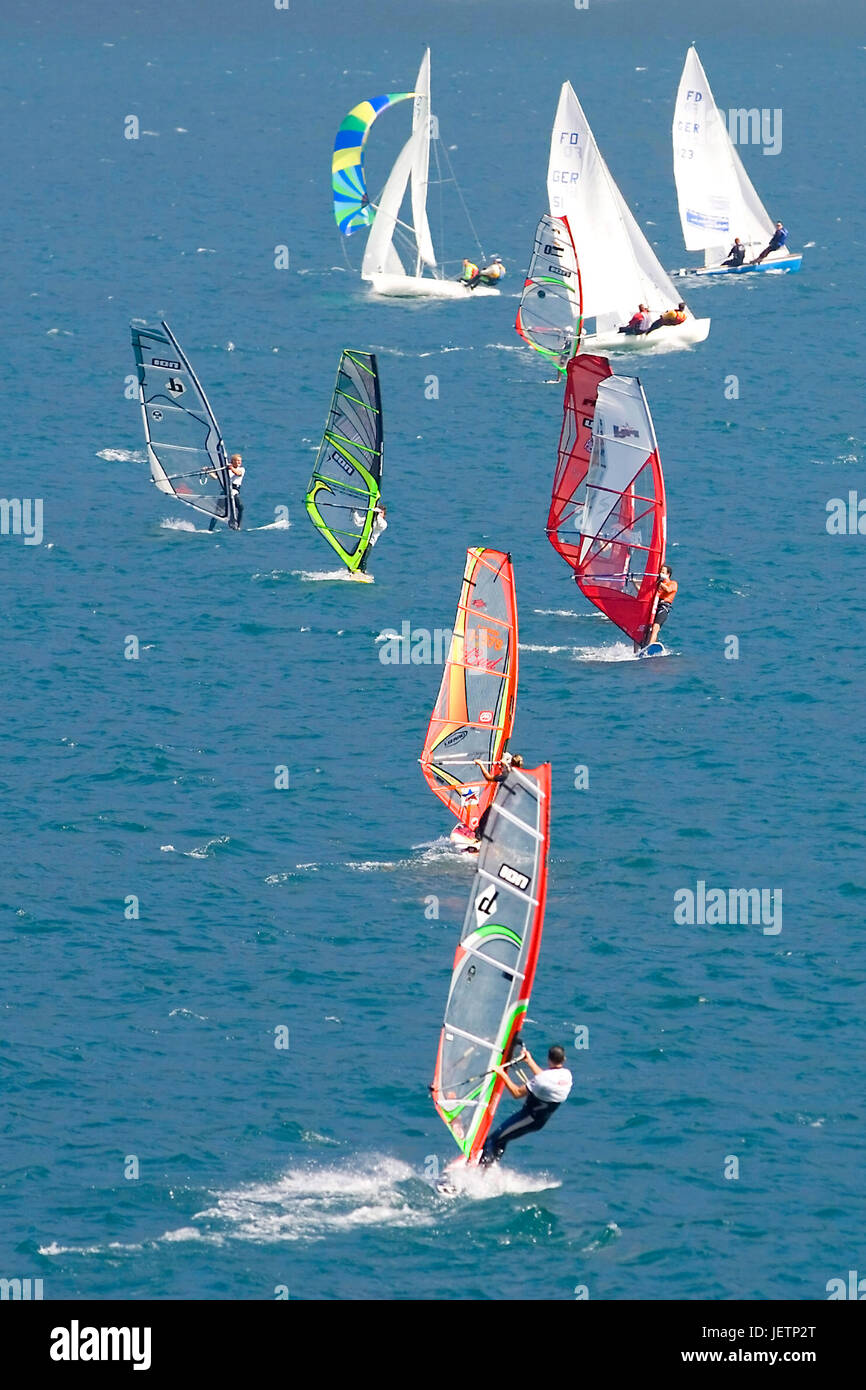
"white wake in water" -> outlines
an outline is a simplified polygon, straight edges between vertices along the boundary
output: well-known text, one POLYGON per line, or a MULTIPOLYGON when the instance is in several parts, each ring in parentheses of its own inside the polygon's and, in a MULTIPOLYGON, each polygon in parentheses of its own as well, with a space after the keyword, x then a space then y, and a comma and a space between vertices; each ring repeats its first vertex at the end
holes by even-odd
POLYGON ((97 452, 97 457, 109 462, 125 462, 146 463, 148 458, 144 450, 135 450, 106 448, 97 452))
MULTIPOLYGON (((346 569, 325 572, 291 571, 292 575, 299 578, 304 582, 333 581, 364 582, 357 580, 355 574, 346 569)), ((368 581, 372 580, 373 576, 369 575, 368 581)))
POLYGON ((194 523, 176 518, 168 517, 161 520, 160 525, 162 529, 208 535, 213 534, 207 527, 197 527, 194 523))
POLYGON ((574 659, 578 661, 591 662, 613 662, 634 661, 638 659, 632 645, 625 642, 618 642, 611 646, 589 647, 577 647, 573 649, 574 659))
POLYGON ((464 1197, 478 1201, 484 1201, 503 1196, 527 1194, 555 1189, 562 1183, 544 1172, 530 1176, 511 1168, 505 1167, 500 1163, 489 1167, 471 1166, 457 1166, 448 1168, 443 1176, 449 1190, 440 1191, 439 1195, 450 1197, 464 1197))
POLYGON ((255 527, 248 527, 247 530, 254 531, 283 530, 288 530, 291 524, 288 518, 283 517, 271 523, 255 527))

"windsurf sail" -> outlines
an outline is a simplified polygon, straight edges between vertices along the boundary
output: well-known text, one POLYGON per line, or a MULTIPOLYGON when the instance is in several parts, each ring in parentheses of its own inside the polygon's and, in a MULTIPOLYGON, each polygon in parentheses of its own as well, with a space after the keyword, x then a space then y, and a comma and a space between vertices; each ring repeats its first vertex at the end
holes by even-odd
MULTIPOLYGON (((736 234, 746 246, 748 258, 753 258, 768 242, 775 228, 745 170, 717 106, 695 47, 688 49, 678 90, 673 125, 674 171, 683 236, 688 251, 704 250, 706 266, 720 263, 736 234)), ((790 256, 787 247, 771 254, 770 259, 790 256)))
POLYGON ((486 548, 468 549, 463 581, 448 655, 438 696, 429 724, 421 758, 423 774, 431 788, 462 823, 473 829, 493 799, 497 786, 486 782, 475 763, 477 759, 488 773, 497 776, 513 724, 518 676, 518 630, 513 566, 509 554, 486 548))
POLYGON ((333 548, 350 571, 358 570, 371 543, 375 509, 379 499, 383 461, 383 428, 378 369, 375 355, 353 350, 343 350, 328 418, 305 499, 306 507, 312 523, 333 548))
POLYGON ((431 1091, 435 1107, 468 1161, 477 1163, 505 1084, 491 1069, 507 1060, 528 1008, 539 950, 545 909, 550 810, 550 764, 531 770, 512 768, 499 786, 487 820, 454 965, 431 1091))
POLYGON ((139 395, 152 480, 159 490, 221 521, 236 521, 237 506, 230 480, 226 452, 218 424, 198 378, 166 322, 161 323, 160 329, 131 325, 132 341, 138 373, 139 395))
POLYGON ((575 248, 567 218, 544 214, 538 224, 532 258, 528 269, 515 326, 517 331, 533 349, 557 363, 559 369, 564 375, 566 360, 572 355, 580 335, 582 294, 581 281, 575 248))
POLYGON ((367 192, 364 165, 364 151, 369 130, 377 116, 390 106, 413 97, 415 92, 382 95, 360 103, 350 110, 339 127, 335 141, 332 162, 332 182, 335 218, 340 232, 348 237, 360 228, 372 225, 375 213, 367 192))
POLYGON ((642 642, 655 613, 657 580, 666 554, 666 502, 661 464, 651 416, 639 379, 613 375, 606 358, 582 354, 569 361, 561 438, 547 529, 549 540, 574 571, 575 579, 584 595, 634 641, 642 642))

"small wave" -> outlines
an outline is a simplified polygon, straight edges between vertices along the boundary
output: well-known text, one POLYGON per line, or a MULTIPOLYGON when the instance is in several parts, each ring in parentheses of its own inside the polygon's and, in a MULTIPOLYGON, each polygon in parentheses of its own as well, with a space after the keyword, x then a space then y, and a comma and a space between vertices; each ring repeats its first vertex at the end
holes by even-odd
POLYGON ((207 535, 212 534, 207 527, 197 527, 194 523, 176 518, 167 517, 162 519, 160 523, 160 527, 167 530, 201 534, 207 535))
POLYGON ((146 463, 147 459, 146 451, 140 450, 116 449, 108 448, 97 452, 97 457, 107 461, 146 463))
POLYGON ((397 861, 346 861, 345 867, 358 871, 365 872, 370 872, 381 869, 394 869, 398 867, 397 861))
POLYGON ((579 649, 568 646, 562 645, 526 644, 519 641, 518 646, 519 650, 531 652, 559 653, 565 651, 575 652, 579 649))
POLYGON ((578 612, 574 610, 552 609, 533 609, 534 614, 580 618, 581 620, 588 619, 598 619, 605 620, 605 615, 599 611, 588 612, 578 612))

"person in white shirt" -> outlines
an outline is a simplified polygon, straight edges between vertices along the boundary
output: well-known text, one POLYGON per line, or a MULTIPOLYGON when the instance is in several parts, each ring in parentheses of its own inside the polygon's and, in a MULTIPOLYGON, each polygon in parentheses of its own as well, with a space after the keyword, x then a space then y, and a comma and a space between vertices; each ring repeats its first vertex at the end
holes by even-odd
POLYGON ((525 1047, 519 1061, 527 1064, 534 1075, 522 1085, 514 1085, 504 1065, 494 1069, 504 1081, 507 1088, 515 1098, 525 1100, 522 1109, 507 1120, 487 1137, 479 1162, 486 1167, 497 1162, 502 1158, 508 1143, 515 1139, 542 1128, 562 1102, 566 1100, 572 1088, 573 1078, 569 1069, 565 1067, 565 1051, 560 1045, 552 1045, 548 1053, 548 1067, 542 1070, 525 1047))
POLYGON ((229 461, 228 473, 230 485, 236 511, 236 518, 229 523, 231 529, 241 529, 241 521, 243 513, 243 505, 239 493, 245 474, 245 469, 242 462, 242 456, 236 453, 232 455, 229 461))
MULTIPOLYGON (((359 566, 362 573, 366 573, 366 567, 369 557, 370 550, 377 542, 383 531, 387 529, 386 508, 384 504, 378 503, 374 509, 369 541, 369 545, 359 566)), ((365 514, 354 512, 353 516, 355 524, 362 529, 366 520, 365 514)))

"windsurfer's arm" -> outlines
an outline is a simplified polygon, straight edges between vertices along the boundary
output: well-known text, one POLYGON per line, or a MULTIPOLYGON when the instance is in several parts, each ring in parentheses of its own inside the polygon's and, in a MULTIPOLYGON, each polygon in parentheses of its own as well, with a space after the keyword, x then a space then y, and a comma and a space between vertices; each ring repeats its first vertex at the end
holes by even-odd
POLYGON ((488 784, 496 781, 496 776, 489 773, 488 772, 480 761, 476 759, 474 760, 475 764, 479 769, 483 777, 488 784))
POLYGON ((508 1090, 515 1099, 521 1099, 527 1094, 527 1087, 524 1085, 515 1085, 509 1076, 504 1066, 500 1066, 494 1069, 498 1076, 502 1078, 508 1090))
POLYGON ((536 1075, 540 1074, 543 1069, 535 1062, 528 1049, 524 1048, 524 1052, 521 1061, 527 1062, 533 1073, 536 1075))

